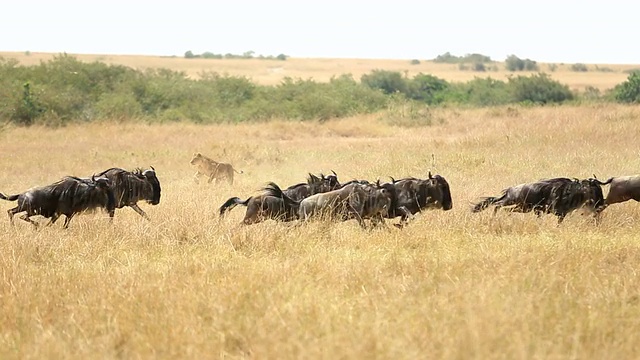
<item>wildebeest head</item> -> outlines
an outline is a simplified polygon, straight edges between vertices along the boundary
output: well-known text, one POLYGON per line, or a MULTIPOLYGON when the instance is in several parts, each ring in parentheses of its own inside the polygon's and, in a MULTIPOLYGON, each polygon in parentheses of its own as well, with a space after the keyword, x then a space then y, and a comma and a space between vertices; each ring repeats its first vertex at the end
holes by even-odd
POLYGON ((449 185, 445 178, 439 175, 432 176, 430 171, 428 175, 430 184, 428 187, 428 195, 435 201, 436 207, 441 207, 444 211, 452 209, 452 200, 449 185))
POLYGON ((151 166, 149 170, 145 170, 140 174, 151 184, 153 191, 153 195, 151 200, 147 200, 150 204, 155 205, 159 204, 161 196, 161 189, 159 181, 156 175, 155 169, 151 166))
POLYGON ((337 183, 339 185, 336 175, 326 176, 321 173, 319 177, 313 174, 309 173, 309 177, 307 179, 307 183, 309 186, 310 194, 324 193, 333 190, 337 183))
POLYGON ((585 203, 588 207, 597 212, 599 212, 603 210, 605 206, 605 202, 604 197, 601 186, 608 184, 613 180, 611 179, 603 183, 594 176, 594 178, 585 179, 581 181, 587 200, 585 203))
POLYGON ((330 189, 329 190, 329 191, 337 189, 340 187, 340 182, 339 184, 337 173, 336 175, 335 171, 331 170, 332 174, 333 175, 329 175, 324 178, 325 180, 328 184, 330 189))

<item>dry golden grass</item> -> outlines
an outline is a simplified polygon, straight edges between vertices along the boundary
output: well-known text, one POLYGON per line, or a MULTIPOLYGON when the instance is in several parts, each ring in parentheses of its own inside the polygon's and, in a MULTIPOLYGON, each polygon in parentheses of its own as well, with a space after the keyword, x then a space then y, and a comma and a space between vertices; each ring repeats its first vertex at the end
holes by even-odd
MULTIPOLYGON (((165 68, 185 72, 189 77, 198 78, 203 71, 210 71, 248 77, 257 83, 269 85, 277 84, 285 77, 308 79, 312 78, 318 81, 328 81, 331 77, 343 74, 352 74, 356 80, 375 69, 381 69, 406 73, 409 77, 420 73, 429 73, 449 81, 464 82, 479 77, 490 77, 505 82, 510 75, 527 75, 531 73, 523 72, 514 73, 505 70, 503 64, 498 64, 501 70, 484 72, 460 71, 457 64, 445 64, 423 61, 417 65, 411 65, 409 60, 359 59, 324 59, 290 58, 286 61, 251 59, 187 59, 180 57, 168 57, 133 55, 94 55, 80 54, 75 56, 82 61, 91 62, 98 61, 110 64, 123 65, 138 69, 157 68, 165 68)), ((627 79, 628 75, 623 71, 639 68, 640 65, 599 64, 599 68, 610 68, 612 72, 603 72, 595 71, 595 65, 588 65, 590 72, 571 72, 571 64, 556 64, 557 68, 554 72, 550 72, 547 64, 540 64, 540 71, 549 73, 552 78, 580 92, 589 86, 604 90, 611 88, 627 79)), ((51 59, 58 54, 46 53, 36 53, 0 52, 0 56, 7 58, 14 58, 24 65, 34 65, 51 59)))
MULTIPOLYGON (((626 203, 607 208, 601 226, 595 226, 588 218, 572 213, 559 228, 551 215, 538 220, 531 214, 470 214, 469 203, 479 196, 497 194, 506 186, 551 176, 604 177, 637 173, 639 168, 640 108, 606 105, 593 107, 505 108, 470 110, 434 110, 441 123, 428 127, 406 129, 388 126, 373 116, 327 122, 323 124, 286 122, 231 126, 99 124, 61 128, 6 128, 0 132, 0 191, 14 193, 52 182, 67 174, 87 175, 109 167, 155 166, 164 189, 159 206, 142 205, 153 220, 147 223, 130 209, 117 210, 114 224, 109 226, 104 215, 78 215, 66 231, 59 225, 35 231, 20 219, 12 228, 5 216, 0 223, 0 358, 331 358, 438 358, 634 359, 640 357, 640 237, 638 230, 640 203, 626 203), (354 221, 337 224, 314 223, 299 227, 271 222, 245 227, 239 226, 245 208, 237 208, 222 222, 215 215, 217 207, 230 196, 248 197, 271 179, 284 186, 304 180, 306 173, 333 170, 343 179, 394 176, 424 176, 429 169, 448 178, 453 192, 454 210, 423 213, 406 229, 362 231, 354 221), (195 151, 229 162, 246 173, 236 177, 235 187, 194 185, 189 159, 195 151)), ((1 202, 0 214, 13 205, 1 202)))

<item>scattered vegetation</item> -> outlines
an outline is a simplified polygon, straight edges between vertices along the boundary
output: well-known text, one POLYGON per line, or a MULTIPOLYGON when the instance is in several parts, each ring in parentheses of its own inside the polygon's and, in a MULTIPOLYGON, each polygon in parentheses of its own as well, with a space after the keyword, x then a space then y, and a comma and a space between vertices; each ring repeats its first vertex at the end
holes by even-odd
POLYGON ((480 54, 475 53, 471 54, 467 54, 463 56, 457 56, 453 55, 448 52, 437 56, 433 61, 437 63, 449 63, 453 64, 464 63, 488 63, 492 62, 491 57, 480 54))
POLYGON ((506 69, 510 71, 538 71, 538 67, 537 62, 529 59, 521 59, 514 55, 509 55, 505 61, 506 69))
MULTIPOLYGON (((399 96, 416 103, 414 108, 419 109, 425 105, 442 105, 489 106, 520 103, 535 104, 561 103, 575 99, 588 100, 600 97, 600 93, 591 91, 578 94, 544 74, 511 77, 505 81, 490 78, 476 79, 465 82, 450 82, 429 74, 420 73, 410 77, 407 72, 375 70, 361 76, 359 81, 350 75, 334 77, 323 83, 311 79, 285 78, 277 85, 260 85, 246 77, 209 72, 200 74, 198 79, 189 78, 184 72, 161 69, 138 70, 120 65, 109 65, 102 62, 83 63, 72 56, 62 54, 34 66, 22 66, 15 60, 0 59, 0 119, 22 125, 40 124, 59 125, 69 122, 102 120, 189 121, 204 123, 259 121, 274 119, 303 120, 323 120, 377 112, 389 108, 389 103, 399 96)), ((637 101, 633 94, 637 89, 637 79, 631 75, 627 84, 621 84, 614 94, 607 94, 606 99, 623 102, 637 101)), ((509 59, 517 68, 530 69, 535 62, 519 59, 512 55, 509 59)), ((482 72, 494 68, 479 59, 470 70, 482 72)), ((475 53, 464 58, 480 57, 475 53)), ((251 51, 241 56, 254 56, 251 51)))
POLYGON ((586 72, 588 71, 588 67, 584 64, 580 63, 576 63, 571 66, 571 70, 577 72, 586 72))
POLYGON ((283 54, 280 54, 276 56, 270 55, 266 56, 262 55, 255 56, 255 51, 248 51, 240 55, 228 53, 224 54, 216 54, 208 51, 201 54, 195 54, 190 50, 185 52, 184 58, 191 59, 197 58, 212 59, 256 59, 279 60, 283 61, 287 59, 287 55, 283 54))
POLYGON ((624 103, 640 103, 640 71, 630 74, 626 81, 620 84, 613 89, 614 98, 619 102, 624 103))

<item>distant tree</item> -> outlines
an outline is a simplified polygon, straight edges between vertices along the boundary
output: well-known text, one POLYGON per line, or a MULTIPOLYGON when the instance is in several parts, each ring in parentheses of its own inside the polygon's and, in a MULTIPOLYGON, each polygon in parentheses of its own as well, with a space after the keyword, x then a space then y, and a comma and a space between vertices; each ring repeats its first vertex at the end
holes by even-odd
POLYGON ((577 72, 587 72, 588 70, 587 66, 584 64, 580 63, 576 63, 571 66, 571 70, 577 72))
POLYGON ((538 67, 537 62, 529 59, 521 59, 514 55, 509 55, 505 61, 506 68, 510 71, 524 71, 522 70, 531 71, 537 71, 538 67))
POLYGON ((416 59, 414 59, 410 61, 410 64, 413 65, 418 65, 420 64, 420 60, 416 59))
POLYGON ((194 58, 195 56, 191 50, 187 51, 186 51, 184 55, 185 58, 190 59, 194 58))
POLYGON ((277 55, 276 59, 279 60, 283 61, 287 59, 287 56, 286 55, 281 53, 282 54, 277 55))

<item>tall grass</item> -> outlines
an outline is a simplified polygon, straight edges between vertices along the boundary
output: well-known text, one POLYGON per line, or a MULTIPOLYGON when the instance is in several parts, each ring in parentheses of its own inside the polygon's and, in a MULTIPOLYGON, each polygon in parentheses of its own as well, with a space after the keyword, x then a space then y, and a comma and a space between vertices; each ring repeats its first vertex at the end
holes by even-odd
MULTIPOLYGON (((432 116, 443 120, 428 127, 394 127, 374 115, 326 122, 220 125, 169 124, 147 125, 98 123, 54 129, 43 127, 6 127, 0 137, 0 191, 11 194, 54 181, 65 175, 87 175, 111 167, 155 166, 164 191, 159 206, 141 205, 153 220, 146 222, 130 209, 119 210, 111 227, 104 214, 76 216, 67 231, 57 226, 35 230, 18 218, 15 228, 0 220, 0 358, 160 357, 165 358, 519 358, 637 358, 640 353, 640 276, 639 203, 625 203, 608 207, 598 227, 587 216, 571 214, 560 227, 552 216, 537 219, 532 214, 469 213, 470 203, 481 196, 498 194, 503 187, 551 176, 605 177, 637 173, 640 163, 636 144, 640 133, 640 110, 632 106, 601 105, 592 107, 459 109, 434 109, 432 116), (333 168, 343 181, 353 178, 424 176, 428 170, 446 177, 452 188, 454 210, 420 213, 408 228, 364 231, 354 222, 299 225, 270 222, 245 227, 239 225, 245 209, 238 207, 221 221, 216 214, 217 207, 230 196, 248 197, 270 180, 284 186, 303 181, 307 173, 329 172, 333 168), (189 158, 196 150, 245 171, 236 177, 235 186, 194 184, 189 158)), ((12 207, 12 203, 2 202, 0 211, 12 207)))

